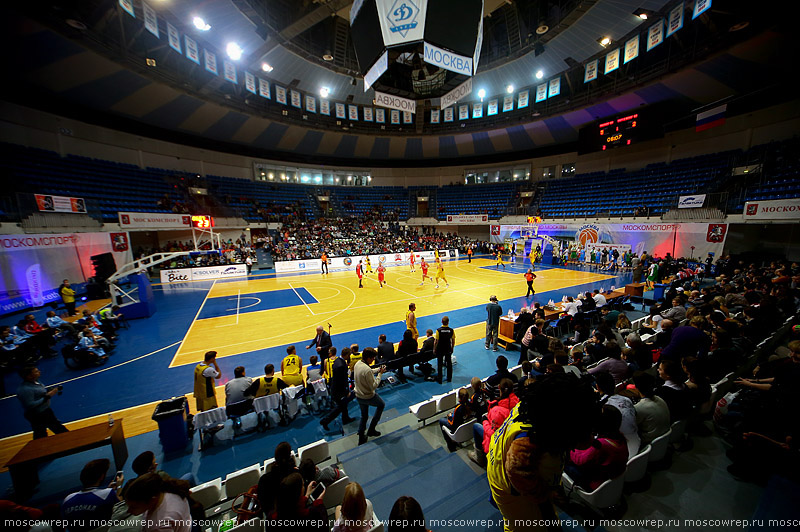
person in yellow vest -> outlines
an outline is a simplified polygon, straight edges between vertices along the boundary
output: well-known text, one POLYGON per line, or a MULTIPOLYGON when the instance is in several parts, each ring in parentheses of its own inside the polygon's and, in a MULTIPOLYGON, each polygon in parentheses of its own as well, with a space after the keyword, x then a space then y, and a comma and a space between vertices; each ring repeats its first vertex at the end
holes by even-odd
POLYGON ((304 377, 302 373, 303 365, 302 359, 296 353, 295 346, 289 346, 287 349, 287 354, 282 361, 281 366, 281 378, 288 386, 305 385, 304 377))
POLYGON ((333 365, 336 360, 337 356, 337 351, 336 347, 331 346, 328 351, 328 356, 323 360, 322 365, 322 376, 326 379, 326 383, 330 383, 331 376, 333 375, 333 365))
POLYGON ((258 398, 278 393, 285 388, 287 388, 287 384, 280 378, 274 376, 274 364, 267 364, 264 368, 265 376, 254 380, 250 387, 245 391, 245 395, 258 398))
POLYGON ((415 303, 410 303, 406 315, 405 320, 406 324, 406 328, 411 331, 414 339, 418 339, 419 335, 417 328, 416 318, 415 313, 416 307, 415 303))
POLYGON ((350 372, 352 372, 355 365, 359 360, 362 360, 362 354, 359 350, 359 344, 352 344, 350 347, 350 353, 349 360, 348 364, 350 372))
POLYGON ((536 522, 550 519, 555 520, 557 516, 553 503, 553 496, 560 483, 567 451, 574 447, 587 429, 593 426, 599 411, 598 401, 590 386, 569 374, 547 374, 542 378, 528 383, 520 393, 520 401, 502 425, 492 434, 486 459, 487 475, 493 499, 504 518, 504 532, 549 530, 544 525, 536 526, 536 522), (547 401, 548 408, 540 408, 547 401))
POLYGON ((68 316, 74 316, 78 314, 75 309, 76 305, 75 300, 75 290, 70 287, 70 283, 68 279, 64 279, 61 286, 59 287, 58 292, 67 310, 68 316))
POLYGON ((436 280, 436 284, 435 288, 439 288, 439 279, 443 279, 446 284, 446 287, 449 287, 449 284, 445 276, 444 269, 442 261, 438 258, 436 258, 436 265, 437 269, 436 280))
POLYGON ((220 378, 221 373, 216 361, 217 351, 208 351, 204 357, 204 361, 200 363, 195 367, 194 374, 194 395, 196 402, 197 411, 200 412, 218 407, 215 391, 215 379, 220 378))

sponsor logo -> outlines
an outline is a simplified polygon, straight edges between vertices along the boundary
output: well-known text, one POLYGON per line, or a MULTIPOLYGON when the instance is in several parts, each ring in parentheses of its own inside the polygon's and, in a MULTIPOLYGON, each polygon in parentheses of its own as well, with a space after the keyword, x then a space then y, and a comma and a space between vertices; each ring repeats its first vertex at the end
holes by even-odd
POLYGON ((386 261, 386 257, 385 255, 381 255, 379 258, 379 263, 385 263, 386 261))
POLYGON ((678 204, 678 208, 694 208, 703 206, 705 202, 706 195, 702 195, 690 196, 680 196, 678 204))
POLYGON ((348 266, 352 265, 352 259, 349 257, 345 257, 343 261, 346 266, 348 266))
POLYGON ((395 254, 394 262, 402 261, 402 255, 400 254, 395 254))
POLYGON ((118 252, 122 252, 127 251, 129 247, 128 244, 127 233, 110 233, 110 238, 112 243, 112 247, 113 251, 118 252))
POLYGON ((191 216, 187 216, 182 216, 182 224, 185 225, 190 225, 191 223, 191 216))
POLYGON ((491 234, 494 235, 500 235, 501 233, 501 226, 497 225, 493 225, 492 227, 491 225, 491 234))
POLYGON ((579 242, 581 246, 597 243, 599 240, 600 231, 597 225, 592 224, 588 224, 580 227, 575 236, 575 239, 579 242))
POLYGON ((416 28, 418 24, 417 20, 420 10, 414 2, 410 0, 396 0, 392 7, 387 15, 387 19, 390 25, 390 31, 394 33, 398 33, 405 38, 409 30, 416 28))
POLYGON ((189 275, 182 273, 169 271, 171 272, 166 272, 166 282, 172 283, 175 282, 180 282, 189 281, 189 275))
POLYGON ((756 215, 758 211, 758 203, 752 203, 747 205, 746 211, 746 215, 751 216, 756 215))
POLYGON ((720 243, 724 240, 727 228, 727 224, 709 224, 708 228, 707 237, 707 242, 720 243))
POLYGON ((298 268, 301 269, 305 269, 306 265, 304 262, 300 262, 298 265, 298 268))
POLYGON ((121 223, 124 224, 130 224, 130 219, 129 215, 125 214, 122 214, 121 217, 121 223))

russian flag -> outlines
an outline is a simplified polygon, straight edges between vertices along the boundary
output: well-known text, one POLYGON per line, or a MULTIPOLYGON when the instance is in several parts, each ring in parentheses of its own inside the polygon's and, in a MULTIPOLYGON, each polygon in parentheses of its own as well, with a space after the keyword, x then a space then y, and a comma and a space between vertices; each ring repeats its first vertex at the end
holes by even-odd
POLYGON ((696 132, 703 131, 715 127, 723 125, 725 122, 725 116, 727 108, 727 103, 709 110, 701 113, 696 116, 696 132))

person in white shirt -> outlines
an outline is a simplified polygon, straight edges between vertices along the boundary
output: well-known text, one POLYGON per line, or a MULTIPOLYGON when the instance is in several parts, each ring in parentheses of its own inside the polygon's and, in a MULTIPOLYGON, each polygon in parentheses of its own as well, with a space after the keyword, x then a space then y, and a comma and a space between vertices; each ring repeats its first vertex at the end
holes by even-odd
POLYGON ((575 302, 571 296, 567 297, 567 302, 563 306, 563 310, 571 316, 575 316, 579 311, 579 304, 575 302))
POLYGON ((165 479, 157 473, 145 473, 130 483, 125 493, 125 500, 132 515, 139 515, 144 514, 142 532, 190 532, 192 527, 192 519, 188 499, 190 494, 188 481, 173 479, 165 479))
POLYGON ((595 302, 598 309, 602 307, 607 304, 607 301, 604 295, 600 293, 599 289, 595 289, 594 292, 593 298, 595 302))
POLYGON ((353 369, 355 390, 355 394, 361 410, 361 417, 358 430, 359 438, 358 445, 366 444, 368 436, 376 437, 382 435, 376 429, 384 408, 385 403, 376 392, 381 380, 381 376, 386 370, 385 366, 375 369, 370 367, 378 354, 374 348, 368 347, 363 350, 362 359, 356 362, 353 369), (376 411, 367 430, 367 422, 369 411, 369 406, 376 406, 376 411))
POLYGON ((234 378, 225 384, 226 406, 253 398, 246 396, 245 392, 252 384, 252 378, 245 376, 245 368, 242 366, 237 366, 234 370, 234 378))

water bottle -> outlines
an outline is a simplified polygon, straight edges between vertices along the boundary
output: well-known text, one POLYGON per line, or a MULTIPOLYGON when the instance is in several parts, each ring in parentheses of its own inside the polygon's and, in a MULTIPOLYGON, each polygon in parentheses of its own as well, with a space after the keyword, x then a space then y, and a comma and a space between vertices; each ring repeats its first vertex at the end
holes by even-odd
POLYGON ((114 421, 113 414, 109 413, 108 416, 108 423, 109 427, 113 427, 114 423, 114 421))

